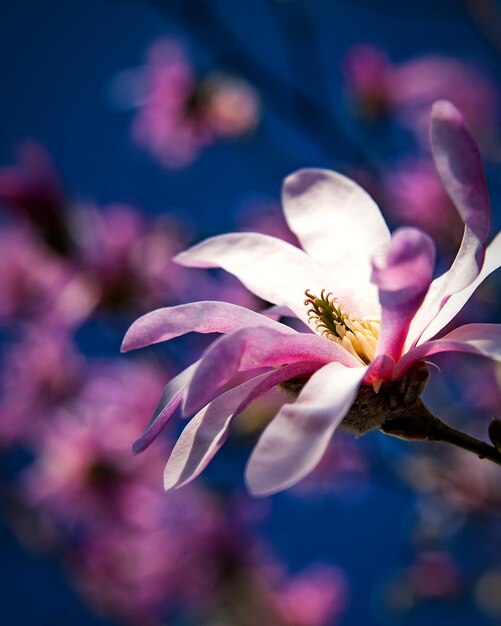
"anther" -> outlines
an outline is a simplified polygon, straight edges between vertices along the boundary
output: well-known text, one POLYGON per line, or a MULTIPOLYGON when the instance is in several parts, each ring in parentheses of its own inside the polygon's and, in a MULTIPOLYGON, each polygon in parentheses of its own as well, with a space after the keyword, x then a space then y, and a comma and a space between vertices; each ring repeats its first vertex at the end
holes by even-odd
POLYGON ((369 364, 375 357, 380 325, 379 320, 369 319, 365 320, 357 318, 345 312, 332 293, 322 289, 319 297, 308 290, 305 291, 306 298, 304 304, 309 307, 308 311, 308 321, 315 324, 316 333, 342 346, 363 364, 369 364))

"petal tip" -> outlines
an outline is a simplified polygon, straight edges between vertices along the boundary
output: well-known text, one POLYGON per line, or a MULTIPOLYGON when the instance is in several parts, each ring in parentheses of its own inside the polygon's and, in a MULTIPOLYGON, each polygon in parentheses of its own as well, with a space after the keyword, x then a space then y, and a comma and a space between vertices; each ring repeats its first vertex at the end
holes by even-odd
POLYGON ((123 339, 120 347, 120 351, 121 353, 125 353, 133 349, 130 345, 130 340, 128 336, 128 334, 126 334, 123 339))
POLYGON ((301 195, 320 181, 323 181, 336 173, 316 168, 301 168, 288 175, 284 180, 283 185, 283 191, 284 195, 293 196, 301 195))
POLYGON ((144 451, 145 447, 140 438, 133 443, 131 447, 131 451, 133 456, 137 456, 138 455, 142 452, 144 451))
POLYGON ((272 495, 278 491, 277 489, 270 489, 265 486, 259 484, 259 481, 255 482, 247 475, 245 477, 245 482, 248 492, 254 497, 267 497, 272 495))
POLYGON ((463 116, 457 108, 453 103, 445 99, 441 99, 433 103, 431 111, 431 115, 432 119, 451 120, 449 119, 459 120, 463 120, 463 116))
POLYGON ((190 481, 182 481, 179 476, 174 475, 170 475, 170 471, 169 473, 165 472, 164 475, 164 481, 163 485, 164 487, 164 491, 167 492, 172 491, 178 489, 183 486, 190 481))
POLYGON ((172 257, 172 261, 180 265, 184 265, 186 259, 190 257, 189 256, 186 251, 182 251, 172 257))

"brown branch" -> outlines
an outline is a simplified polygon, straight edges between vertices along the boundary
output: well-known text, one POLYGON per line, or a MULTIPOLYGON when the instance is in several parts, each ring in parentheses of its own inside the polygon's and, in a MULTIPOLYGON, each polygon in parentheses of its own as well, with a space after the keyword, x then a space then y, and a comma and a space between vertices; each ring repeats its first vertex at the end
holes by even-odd
POLYGON ((427 383, 429 373, 426 364, 422 362, 416 364, 404 379, 383 385, 377 394, 370 386, 362 386, 352 407, 342 422, 343 427, 360 435, 376 428, 386 434, 407 440, 420 441, 441 442, 463 449, 497 464, 501 466, 501 422, 494 420, 489 430, 489 435, 495 445, 491 445, 447 425, 432 414, 423 403, 420 396, 427 383))
POLYGON ((413 406, 409 407, 400 415, 386 419, 380 426, 380 430, 386 434, 407 440, 441 442, 466 450, 483 459, 487 459, 501 466, 501 453, 493 446, 447 425, 431 414, 419 399, 413 406))
MULTIPOLYGON (((486 459, 501 466, 501 420, 493 420, 489 429, 489 436, 495 445, 491 445, 447 425, 432 414, 423 403, 420 396, 428 381, 429 373, 426 363, 419 362, 412 368, 404 379, 385 384, 376 393, 371 386, 361 386, 354 403, 340 425, 345 429, 354 432, 358 437, 372 430, 378 429, 385 434, 407 440, 416 441, 442 442, 470 452, 482 459, 486 459)), ((284 383, 280 386, 295 399, 298 395, 309 377, 301 377, 284 383)))

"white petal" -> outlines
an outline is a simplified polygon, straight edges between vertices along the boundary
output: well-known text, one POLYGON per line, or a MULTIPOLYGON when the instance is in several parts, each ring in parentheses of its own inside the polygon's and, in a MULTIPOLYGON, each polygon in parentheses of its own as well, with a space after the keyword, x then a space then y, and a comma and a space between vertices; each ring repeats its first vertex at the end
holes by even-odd
POLYGON ((457 254, 449 270, 433 282, 426 298, 411 327, 408 337, 407 349, 427 339, 419 338, 426 328, 426 338, 430 338, 445 326, 436 320, 445 304, 451 296, 460 292, 467 292, 473 282, 476 285, 483 266, 490 219, 490 205, 480 153, 461 113, 449 101, 438 101, 433 106, 431 116, 431 145, 436 168, 445 189, 455 206, 465 226, 463 238, 457 254), (431 331, 427 328, 430 324, 433 327, 431 331))
POLYGON ((460 312, 477 288, 490 274, 501 266, 501 231, 487 248, 484 264, 481 271, 477 277, 469 286, 450 297, 440 311, 431 322, 425 330, 418 341, 419 346, 436 335, 460 312))
POLYGON ((380 315, 376 289, 370 282, 372 257, 383 253, 390 241, 390 233, 378 207, 372 199, 358 184, 341 174, 327 170, 305 169, 294 173, 285 179, 283 190, 283 203, 285 216, 291 230, 296 234, 303 248, 328 270, 330 280, 329 287, 342 302, 342 294, 352 292, 351 299, 357 302, 355 314, 362 316, 380 315))
POLYGON ((164 486, 166 490, 179 487, 192 480, 204 469, 220 448, 228 435, 232 420, 246 408, 249 403, 273 387, 291 378, 309 374, 317 368, 317 364, 310 362, 303 362, 286 366, 263 374, 247 381, 219 396, 202 409, 189 423, 182 433, 173 450, 164 471, 164 486))
POLYGON ((277 415, 264 431, 250 458, 246 473, 246 478, 249 489, 254 495, 268 495, 287 488, 299 481, 315 467, 320 460, 335 430, 349 410, 357 394, 358 388, 367 370, 367 367, 349 368, 335 362, 326 365, 313 375, 304 387, 295 403, 284 405, 277 415))
POLYGON ((274 304, 290 308, 298 318, 308 324, 307 308, 304 304, 306 288, 319 294, 322 288, 333 288, 324 269, 303 251, 277 238, 257 233, 234 233, 211 238, 177 255, 174 260, 183 265, 191 267, 220 267, 233 274, 251 291, 259 297, 274 304))

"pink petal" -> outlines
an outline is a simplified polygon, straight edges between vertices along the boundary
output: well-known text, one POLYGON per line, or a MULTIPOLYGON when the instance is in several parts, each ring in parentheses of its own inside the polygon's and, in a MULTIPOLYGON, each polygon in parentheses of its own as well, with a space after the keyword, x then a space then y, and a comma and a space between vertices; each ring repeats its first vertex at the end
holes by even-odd
POLYGON ((386 354, 396 360, 400 358, 411 321, 423 300, 432 280, 435 260, 435 245, 429 236, 414 228, 402 228, 394 232, 390 245, 384 255, 374 258, 372 280, 379 288, 379 298, 382 309, 381 327, 377 348, 377 354, 386 354))
POLYGON ((285 216, 291 230, 295 233, 304 249, 329 271, 330 288, 348 310, 359 316, 379 315, 376 289, 370 284, 371 257, 382 253, 390 241, 390 234, 378 207, 372 199, 358 184, 341 174, 327 170, 305 169, 294 173, 285 179, 282 196, 285 216))
POLYGON ((394 375, 395 380, 401 378, 412 364, 436 354, 444 352, 462 352, 480 355, 501 362, 501 324, 468 324, 454 330, 440 339, 429 341, 420 345, 409 352, 397 363, 394 375))
POLYGON ((262 434, 250 458, 246 473, 247 484, 252 494, 261 496, 268 495, 292 486, 312 470, 320 460, 335 430, 350 408, 356 396, 361 381, 367 371, 367 367, 347 368, 339 363, 330 363, 323 367, 311 377, 304 387, 295 403, 284 405, 262 434))
POLYGON ((490 204, 480 154, 461 114, 449 101, 438 101, 433 107, 431 117, 431 144, 436 167, 445 188, 465 225, 462 243, 451 268, 433 282, 430 291, 413 323, 409 336, 413 346, 427 327, 438 314, 450 296, 464 289, 474 281, 481 270, 485 254, 485 245, 488 235, 490 219, 490 204))
POLYGON ((207 403, 225 383, 229 382, 237 372, 263 367, 275 367, 290 363, 305 361, 315 361, 321 363, 327 363, 335 360, 349 367, 357 367, 361 364, 342 347, 318 335, 292 332, 286 333, 271 328, 258 327, 241 329, 214 342, 203 356, 190 384, 185 400, 183 410, 184 414, 192 414, 207 403))
POLYGON ((166 490, 179 487, 194 479, 204 469, 220 448, 226 439, 233 418, 239 414, 256 398, 275 386, 285 381, 298 376, 307 375, 319 367, 319 363, 303 362, 290 365, 258 376, 221 395, 201 410, 189 423, 181 435, 172 452, 164 472, 164 486, 166 490))
POLYGON ((461 113, 449 102, 444 100, 434 103, 431 115, 431 143, 435 164, 445 189, 456 207, 465 225, 465 235, 456 259, 449 272, 448 285, 448 293, 454 293, 470 284, 479 272, 483 262, 486 241, 489 232, 490 214, 490 203, 480 153, 461 113))
POLYGON ((306 288, 320 294, 321 288, 329 288, 328 276, 324 269, 301 250, 277 238, 257 233, 235 233, 211 238, 176 256, 174 260, 179 263, 191 267, 220 267, 233 274, 251 291, 262 299, 274 304, 290 308, 294 314, 308 324, 307 308, 304 304, 306 288))
POLYGON ((180 405, 186 388, 190 381, 199 363, 198 360, 170 381, 165 388, 155 410, 149 425, 141 437, 134 442, 132 448, 133 454, 138 454, 142 452, 158 437, 170 418, 180 405))
POLYGON ((240 306, 224 302, 210 301, 202 301, 172 307, 160 308, 142 316, 133 323, 125 335, 121 348, 123 352, 143 347, 173 338, 190 332, 209 333, 228 333, 242 327, 263 325, 288 330, 285 326, 263 315, 240 306))
POLYGON ((481 271, 475 280, 468 286, 464 289, 452 295, 447 301, 439 312, 427 327, 421 336, 418 343, 421 344, 438 334, 461 310, 481 283, 494 271, 498 269, 501 265, 501 233, 499 233, 488 246, 486 252, 485 261, 481 271))
POLYGON ((383 382, 387 382, 393 380, 393 373, 395 365, 395 362, 393 358, 386 354, 381 354, 374 359, 369 368, 363 381, 364 385, 373 385, 376 391, 377 392, 383 382))

